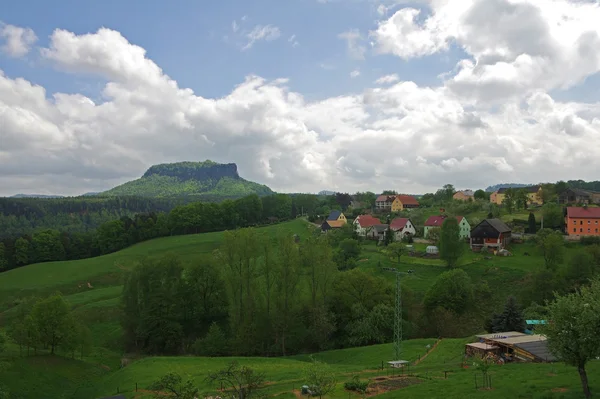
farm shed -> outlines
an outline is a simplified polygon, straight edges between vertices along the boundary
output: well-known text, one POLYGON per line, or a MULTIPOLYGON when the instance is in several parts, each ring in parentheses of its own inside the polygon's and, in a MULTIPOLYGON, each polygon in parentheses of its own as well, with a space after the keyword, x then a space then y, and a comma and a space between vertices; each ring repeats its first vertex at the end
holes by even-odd
POLYGON ((498 352, 499 348, 498 346, 482 342, 476 342, 470 343, 465 345, 465 354, 468 356, 477 356, 481 358, 486 357, 490 353, 494 353, 494 354, 498 352))
POLYGON ((507 360, 511 360, 531 362, 552 362, 557 360, 555 356, 550 353, 547 347, 546 337, 538 334, 528 334, 513 331, 490 334, 478 335, 481 343, 497 346, 501 357, 507 360))

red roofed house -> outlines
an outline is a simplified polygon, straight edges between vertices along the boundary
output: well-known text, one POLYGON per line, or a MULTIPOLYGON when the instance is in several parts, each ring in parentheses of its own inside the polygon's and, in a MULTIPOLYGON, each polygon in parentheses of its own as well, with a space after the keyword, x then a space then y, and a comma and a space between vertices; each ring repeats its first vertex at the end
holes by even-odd
MULTIPOLYGON (((438 216, 432 216, 428 218, 424 225, 424 238, 427 238, 430 229, 435 228, 441 228, 441 227, 446 216, 440 215, 438 216)), ((465 217, 461 216, 456 216, 459 226, 459 236, 464 239, 469 238, 471 229, 470 225, 465 217)))
POLYGON ((411 235, 415 235, 416 231, 414 225, 409 218, 396 218, 392 220, 390 225, 390 229, 395 232, 395 238, 397 241, 401 240, 404 236, 411 235))
POLYGON ((376 198, 375 205, 377 210, 381 210, 390 209, 392 208, 392 204, 396 198, 396 196, 394 195, 381 195, 376 198))
POLYGON ((414 208, 418 208, 419 204, 417 200, 412 196, 408 195, 397 195, 394 200, 391 206, 392 212, 399 212, 405 209, 414 208))
POLYGON ((382 224, 380 220, 370 215, 359 215, 353 222, 356 231, 359 236, 366 236, 368 232, 373 226, 382 224))
POLYGON ((569 236, 600 236, 600 208, 596 207, 566 207, 565 224, 566 231, 569 236))

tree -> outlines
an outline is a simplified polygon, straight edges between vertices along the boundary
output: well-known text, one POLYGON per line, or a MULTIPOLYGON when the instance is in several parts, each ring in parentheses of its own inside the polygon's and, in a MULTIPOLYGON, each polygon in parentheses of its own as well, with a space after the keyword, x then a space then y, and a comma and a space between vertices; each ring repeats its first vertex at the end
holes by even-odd
POLYGON ((563 296, 559 296, 552 302, 548 304, 549 318, 549 323, 541 326, 541 332, 547 336, 549 350, 567 364, 576 367, 579 373, 584 394, 587 399, 591 397, 586 368, 587 362, 600 356, 600 341, 597 336, 600 326, 600 279, 596 278, 589 286, 585 286, 576 292, 563 296))
POLYGON ((472 302, 474 293, 473 285, 470 277, 463 269, 454 269, 443 273, 439 276, 431 287, 427 291, 424 298, 424 305, 430 310, 440 307, 453 311, 458 314, 464 313, 472 302))
POLYGON ((208 375, 207 381, 213 383, 223 383, 233 390, 237 399, 250 399, 256 395, 265 382, 265 375, 256 371, 249 367, 240 365, 234 361, 226 368, 208 375))
POLYGON ((502 204, 510 215, 512 213, 515 206, 515 191, 513 188, 510 188, 506 189, 504 197, 502 201, 502 204))
POLYGON ((72 330, 76 327, 75 323, 70 311, 70 307, 59 292, 45 299, 38 301, 34 306, 31 313, 31 318, 33 326, 39 334, 39 340, 41 344, 51 349, 51 354, 54 354, 56 349, 60 346, 70 344, 69 339, 73 338, 72 330))
POLYGON ((225 356, 228 352, 227 348, 228 344, 227 339, 222 330, 216 322, 213 322, 210 327, 205 337, 197 340, 194 345, 194 350, 196 354, 206 356, 225 356))
POLYGON ((489 193, 487 193, 483 190, 481 189, 479 189, 474 192, 474 198, 477 200, 489 200, 489 193))
POLYGON ((356 260, 360 257, 361 248, 357 240, 351 239, 345 239, 340 242, 339 247, 336 251, 334 258, 340 270, 345 270, 352 269, 355 265, 356 260))
POLYGON ((299 277, 299 253, 298 248, 291 236, 282 233, 279 240, 279 261, 278 274, 275 283, 277 318, 276 322, 277 326, 278 338, 277 340, 280 344, 282 356, 286 356, 286 339, 292 323, 294 319, 292 312, 298 305, 296 294, 300 280, 299 277))
POLYGON ((15 261, 17 265, 26 265, 29 261, 29 243, 26 239, 21 237, 15 241, 15 261))
POLYGON ((448 267, 451 268, 455 267, 463 254, 465 249, 465 246, 460 237, 460 228, 457 219, 453 217, 450 217, 445 219, 442 225, 440 237, 440 258, 445 261, 448 267))
POLYGON ((524 331, 526 324, 522 313, 518 306, 514 296, 509 296, 505 304, 504 311, 500 314, 494 315, 492 319, 492 332, 516 331, 520 332, 524 331))
POLYGON ((567 264, 564 273, 565 280, 569 282, 572 287, 576 288, 588 283, 590 278, 593 276, 595 267, 593 256, 587 251, 579 251, 573 255, 567 264))
POLYGON ((427 237, 424 237, 433 243, 433 245, 439 246, 440 242, 441 230, 439 227, 433 227, 435 228, 430 228, 427 232, 427 237))
POLYGON ((536 232, 537 227, 536 226, 536 221, 535 216, 533 212, 531 212, 529 213, 528 222, 528 233, 531 234, 535 234, 536 232))
POLYGON ((313 396, 318 396, 320 398, 332 392, 336 386, 336 376, 333 370, 326 364, 315 359, 311 355, 311 360, 308 366, 305 367, 303 375, 304 375, 304 379, 312 392, 313 392, 313 396))
POLYGON ((544 228, 538 231, 537 236, 537 244, 544 258, 546 268, 550 270, 556 270, 559 264, 563 261, 564 255, 564 240, 562 236, 559 232, 544 228))
POLYGON ((196 399, 199 393, 199 389, 195 386, 191 380, 187 380, 184 382, 181 376, 175 373, 169 373, 151 385, 149 390, 155 391, 154 398, 159 399, 167 397, 181 399, 196 399))
POLYGON ((5 246, 3 242, 0 242, 0 271, 2 271, 8 268, 8 260, 6 254, 5 246))
POLYGON ((2 354, 5 350, 7 345, 8 339, 7 335, 2 331, 0 331, 0 354, 2 354))
POLYGON ((557 204, 549 203, 542 206, 542 222, 544 227, 549 228, 562 228, 564 224, 564 219, 563 208, 557 204))
POLYGON ((405 253, 405 248, 406 248, 404 244, 395 242, 389 245, 387 249, 389 253, 397 259, 398 266, 400 263, 401 256, 405 253))
POLYGON ((526 190, 522 189, 517 189, 514 193, 514 204, 517 210, 518 209, 527 209, 527 207, 529 200, 528 194, 526 190))

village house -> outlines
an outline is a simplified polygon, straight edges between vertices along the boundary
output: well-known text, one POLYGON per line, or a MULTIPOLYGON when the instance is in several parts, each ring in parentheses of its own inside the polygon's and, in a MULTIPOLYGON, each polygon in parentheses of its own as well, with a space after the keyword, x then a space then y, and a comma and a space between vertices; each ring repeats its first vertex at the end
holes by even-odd
POLYGON ((358 236, 366 237, 370 229, 375 225, 380 225, 381 223, 380 219, 377 218, 370 215, 360 215, 354 220, 353 224, 356 232, 358 236))
POLYGON ((412 196, 406 195, 397 195, 393 201, 391 207, 392 212, 398 212, 402 211, 406 209, 414 208, 418 208, 419 204, 417 200, 412 196))
POLYGON ((382 241, 385 239, 389 226, 386 224, 378 224, 371 226, 367 234, 367 238, 382 241))
POLYGON ((345 215, 340 211, 335 210, 330 212, 330 213, 326 220, 322 223, 321 228, 322 232, 326 232, 332 229, 337 229, 343 227, 347 222, 345 215))
POLYGON ((592 191, 575 188, 569 188, 562 193, 561 193, 558 199, 560 204, 600 204, 600 192, 596 192, 592 191))
MULTIPOLYGON (((446 216, 442 215, 437 216, 432 216, 427 219, 424 225, 424 238, 427 238, 429 231, 433 228, 441 228, 446 216)), ((470 237, 471 227, 466 218, 462 216, 455 216, 458 222, 459 228, 459 237, 462 239, 466 239, 470 237)))
POLYGON ((375 208, 378 210, 383 210, 390 209, 392 208, 392 204, 396 198, 396 196, 394 195, 381 195, 376 198, 375 204, 375 208))
POLYGON ((409 218, 396 218, 391 221, 390 225, 390 229, 395 233, 395 240, 398 241, 402 240, 405 236, 414 236, 416 232, 414 225, 409 218))
MULTIPOLYGON (((542 188, 539 184, 535 186, 521 187, 513 188, 513 190, 524 190, 527 192, 528 200, 528 204, 533 205, 542 205, 542 188)), ((490 202, 498 205, 502 205, 504 200, 505 194, 508 188, 501 188, 494 192, 490 196, 490 202)))
POLYGON ((463 190, 461 191, 457 191, 453 196, 453 200, 464 201, 473 200, 474 198, 474 192, 471 190, 463 190))
POLYGON ((490 248, 495 250, 504 249, 510 242, 512 233, 510 228, 505 223, 499 219, 485 219, 477 225, 471 230, 470 245, 471 249, 478 252, 484 248, 490 248))
POLYGON ((565 213, 565 225, 566 233, 570 236, 600 236, 600 208, 596 207, 585 207, 567 207, 565 213))

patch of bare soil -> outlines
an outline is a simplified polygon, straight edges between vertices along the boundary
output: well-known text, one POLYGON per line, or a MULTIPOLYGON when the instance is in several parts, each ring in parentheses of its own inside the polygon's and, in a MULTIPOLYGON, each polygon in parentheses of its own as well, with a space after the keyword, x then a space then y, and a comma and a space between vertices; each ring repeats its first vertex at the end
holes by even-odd
POLYGON ((379 382, 372 384, 368 391, 368 397, 370 397, 408 387, 409 386, 418 384, 422 382, 420 379, 413 377, 379 377, 374 380, 379 382))
POLYGON ((303 397, 301 393, 301 391, 297 390, 293 390, 293 394, 297 397, 295 398, 302 399, 303 397))

